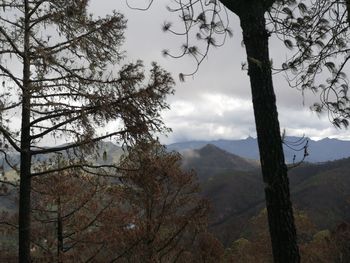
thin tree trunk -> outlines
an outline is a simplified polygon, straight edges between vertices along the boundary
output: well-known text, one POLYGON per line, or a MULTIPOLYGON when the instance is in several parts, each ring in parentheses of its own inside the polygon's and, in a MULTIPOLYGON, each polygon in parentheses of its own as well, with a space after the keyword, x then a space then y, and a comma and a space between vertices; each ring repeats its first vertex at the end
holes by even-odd
POLYGON ((276 100, 273 88, 270 59, 269 61, 268 41, 269 35, 266 29, 266 22, 264 17, 265 9, 258 4, 254 7, 240 13, 241 26, 243 30, 243 37, 247 55, 249 69, 248 72, 250 78, 257 134, 263 178, 265 185, 265 189, 266 205, 268 213, 268 219, 272 245, 274 261, 276 263, 290 263, 300 262, 300 258, 297 244, 297 240, 292 207, 289 190, 289 183, 287 175, 287 168, 285 163, 277 111, 276 104, 276 100))
POLYGON ((19 263, 27 263, 31 262, 30 251, 30 234, 31 220, 30 216, 31 210, 31 164, 30 141, 30 98, 31 94, 30 87, 30 69, 29 46, 29 18, 28 14, 29 8, 28 0, 25 0, 25 24, 24 37, 23 76, 22 111, 21 138, 20 174, 20 187, 19 210, 19 263))
POLYGON ((57 262, 59 263, 63 262, 61 260, 61 254, 63 251, 63 222, 61 214, 61 204, 60 197, 58 197, 57 202, 57 262))

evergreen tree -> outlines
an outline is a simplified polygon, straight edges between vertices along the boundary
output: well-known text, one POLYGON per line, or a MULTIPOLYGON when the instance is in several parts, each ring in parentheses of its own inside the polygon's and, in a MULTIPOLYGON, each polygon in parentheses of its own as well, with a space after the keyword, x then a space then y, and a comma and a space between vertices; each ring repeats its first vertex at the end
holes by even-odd
MULTIPOLYGON (((119 13, 115 12, 103 18, 97 18, 87 12, 88 0, 0 0, 0 76, 2 84, 0 110, 1 110, 0 131, 3 136, 1 145, 3 154, 7 155, 11 149, 20 153, 19 238, 19 262, 30 262, 31 222, 31 185, 32 177, 69 169, 83 169, 91 173, 101 174, 106 166, 93 166, 85 160, 86 152, 93 152, 95 142, 107 138, 130 141, 146 136, 152 131, 164 130, 158 111, 167 107, 164 101, 165 95, 172 92, 173 81, 170 75, 154 64, 149 75, 149 83, 144 83, 145 77, 142 62, 132 63, 121 67, 117 65, 124 56, 120 48, 124 38, 123 33, 126 26, 124 17, 119 13), (55 162, 46 170, 34 170, 32 165, 34 157, 38 159, 62 153, 63 150, 74 156, 70 164, 64 167, 55 162), (67 144, 59 146, 41 147, 48 142, 60 137, 65 139, 67 144), (113 130, 98 132, 97 127, 103 128, 112 121, 118 121, 113 130), (94 168, 99 168, 98 172, 93 172, 94 168)), ((14 162, 8 165, 15 167, 14 162)))
MULTIPOLYGON (((272 77, 268 40, 270 35, 265 17, 275 4, 279 6, 285 2, 289 3, 295 1, 263 0, 235 0, 207 1, 203 0, 195 1, 188 0, 176 2, 167 9, 171 12, 179 13, 184 26, 183 32, 174 32, 171 23, 166 23, 162 29, 186 37, 186 41, 184 45, 182 54, 176 58, 187 55, 194 57, 199 67, 212 46, 221 46, 224 42, 227 35, 231 35, 226 19, 228 10, 238 16, 243 33, 243 40, 246 50, 248 66, 248 73, 250 81, 255 120, 262 172, 265 185, 265 193, 268 218, 274 261, 283 263, 300 261, 292 206, 290 198, 289 183, 282 145, 282 141, 272 77), (191 34, 195 30, 197 39, 204 42, 205 47, 203 51, 196 46, 191 44, 191 34), (222 36, 223 42, 218 42, 216 38, 222 36)), ((198 70, 198 66, 192 74, 179 74, 182 81, 186 76, 195 74, 198 70)), ((168 50, 163 54, 172 56, 168 50)))

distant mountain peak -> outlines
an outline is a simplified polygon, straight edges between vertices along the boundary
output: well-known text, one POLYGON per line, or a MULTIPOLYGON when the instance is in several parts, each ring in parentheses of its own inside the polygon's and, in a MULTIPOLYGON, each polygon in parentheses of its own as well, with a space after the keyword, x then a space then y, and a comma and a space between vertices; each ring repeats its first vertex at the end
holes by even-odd
POLYGON ((203 147, 200 149, 207 149, 205 148, 210 149, 216 149, 220 150, 220 148, 219 148, 213 144, 209 143, 207 144, 203 147))
POLYGON ((237 155, 228 152, 222 149, 215 145, 209 143, 205 145, 199 149, 186 150, 182 152, 182 160, 184 168, 195 169, 201 176, 200 180, 206 180, 207 178, 215 176, 218 171, 221 173, 236 171, 242 171, 246 172, 251 171, 255 171, 258 167, 257 163, 246 159, 237 155))
POLYGON ((246 161, 246 159, 233 153, 227 151, 213 144, 209 143, 210 144, 207 144, 201 148, 197 150, 196 150, 199 154, 201 156, 209 155, 210 156, 214 155, 219 156, 222 158, 235 159, 239 159, 245 161, 246 161))
POLYGON ((217 146, 216 146, 213 144, 209 143, 207 144, 203 147, 199 149, 199 152, 203 152, 212 151, 220 152, 229 154, 228 152, 222 149, 217 146))

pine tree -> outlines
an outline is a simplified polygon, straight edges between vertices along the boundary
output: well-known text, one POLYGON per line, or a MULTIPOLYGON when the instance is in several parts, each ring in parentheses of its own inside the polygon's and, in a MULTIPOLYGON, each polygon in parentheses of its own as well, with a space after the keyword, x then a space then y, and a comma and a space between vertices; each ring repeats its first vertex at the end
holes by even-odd
POLYGON ((266 16, 273 6, 295 1, 263 0, 250 0, 192 1, 188 0, 175 3, 167 9, 171 12, 179 14, 184 26, 182 32, 173 31, 171 23, 166 23, 162 29, 182 36, 186 36, 182 54, 178 56, 172 56, 169 51, 164 51, 165 54, 176 58, 189 55, 197 61, 197 67, 192 73, 186 74, 180 73, 180 79, 184 80, 186 76, 195 74, 198 70, 199 65, 203 62, 211 47, 218 47, 224 44, 226 37, 232 34, 228 27, 227 16, 226 12, 230 11, 239 17, 243 35, 243 40, 246 50, 248 71, 251 87, 253 105, 263 180, 265 184, 265 196, 274 261, 283 263, 300 261, 296 231, 294 223, 292 204, 290 198, 289 183, 283 150, 282 141, 272 77, 271 64, 269 54, 269 39, 270 33, 267 28, 266 16), (204 44, 204 50, 200 50, 197 46, 191 44, 191 32, 196 32, 195 37, 204 44), (222 42, 217 41, 217 37, 222 37, 222 42))
POLYGON ((0 0, 0 75, 2 84, 0 110, 1 108, 0 131, 3 136, 1 144, 2 152, 7 156, 12 149, 20 154, 20 164, 9 163, 13 167, 20 165, 19 230, 19 262, 30 262, 31 200, 31 185, 32 177, 70 169, 83 169, 91 173, 102 174, 104 166, 96 167, 85 161, 86 152, 93 152, 95 142, 113 137, 119 140, 131 141, 146 136, 152 131, 164 130, 158 111, 167 107, 164 101, 165 95, 172 92, 173 81, 170 75, 154 64, 149 75, 149 80, 146 84, 142 62, 132 63, 121 67, 117 65, 124 56, 120 48, 124 38, 123 33, 126 26, 124 17, 119 13, 115 12, 103 18, 97 18, 87 12, 88 1, 84 0, 13 0, 0 0), (61 168, 58 163, 54 163, 46 170, 33 170, 33 159, 45 159, 49 155, 59 155, 63 151, 75 156, 70 164, 61 168), (118 122, 113 130, 98 132, 97 127, 102 128, 112 121, 118 122), (52 141, 56 138, 62 138, 67 141, 65 145, 58 146, 52 141), (51 147, 43 147, 47 142, 51 142, 51 147), (94 168, 99 168, 98 172, 93 172, 94 168))

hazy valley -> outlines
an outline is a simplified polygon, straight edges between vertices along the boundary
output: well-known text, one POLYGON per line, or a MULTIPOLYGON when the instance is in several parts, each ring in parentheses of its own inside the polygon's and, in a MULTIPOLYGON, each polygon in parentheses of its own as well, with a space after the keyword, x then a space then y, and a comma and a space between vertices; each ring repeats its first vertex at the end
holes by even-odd
MULTIPOLYGON (((210 230, 227 246, 247 232, 251 218, 255 216, 265 207, 264 190, 259 162, 256 157, 257 151, 257 144, 256 139, 248 138, 244 140, 230 141, 187 142, 174 144, 167 146, 168 150, 176 150, 181 152, 183 169, 187 170, 194 169, 200 182, 202 194, 211 201, 210 230)), ((292 201, 295 208, 306 213, 315 224, 318 229, 331 229, 341 222, 350 219, 350 151, 349 142, 330 139, 325 139, 318 141, 310 141, 308 149, 310 153, 305 162, 294 168, 290 169, 289 174, 292 201), (335 159, 334 156, 343 158, 335 161, 325 161, 335 159), (316 159, 319 163, 306 162, 316 159)), ((117 162, 123 152, 121 148, 110 142, 106 142, 100 145, 99 157, 93 161, 101 164, 113 162, 117 162)), ((3 210, 10 211, 15 208, 15 204, 5 198, 1 198, 1 205, 3 210)), ((287 147, 286 154, 287 158, 292 156, 293 152, 287 147)), ((13 171, 7 169, 6 174, 15 177, 13 171)), ((299 140, 297 137, 288 139, 299 140)), ((14 160, 19 157, 12 155, 14 160)))

